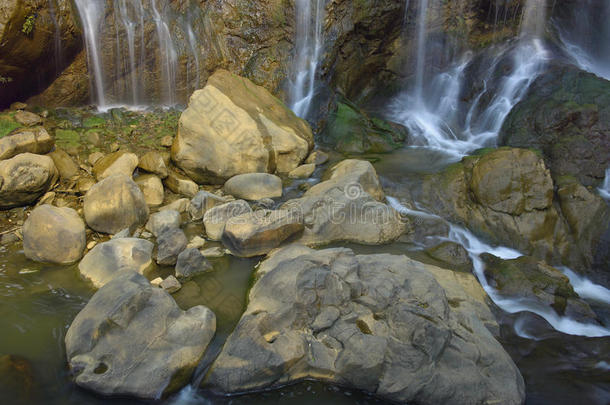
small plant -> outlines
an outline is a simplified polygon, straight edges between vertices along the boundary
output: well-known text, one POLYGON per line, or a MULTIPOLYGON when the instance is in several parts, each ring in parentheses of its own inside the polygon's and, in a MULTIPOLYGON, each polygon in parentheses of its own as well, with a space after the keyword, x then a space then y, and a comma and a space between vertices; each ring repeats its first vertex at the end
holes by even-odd
POLYGON ((26 19, 22 27, 22 33, 28 36, 33 32, 35 24, 36 16, 35 14, 30 14, 26 19))
POLYGON ((4 84, 12 82, 14 80, 10 77, 5 77, 1 75, 0 76, 0 83, 4 84))

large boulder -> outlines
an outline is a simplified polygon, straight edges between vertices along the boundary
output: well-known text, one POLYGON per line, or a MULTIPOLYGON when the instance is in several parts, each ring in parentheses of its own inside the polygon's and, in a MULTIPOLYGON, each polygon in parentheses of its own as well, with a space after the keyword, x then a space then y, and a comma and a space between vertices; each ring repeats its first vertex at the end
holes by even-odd
POLYGON ((47 156, 43 156, 29 153, 22 153, 10 159, 0 161, 0 209, 3 209, 26 205, 35 201, 42 195, 55 185, 58 179, 58 172, 51 158, 47 156))
POLYGON ((558 270, 532 257, 524 256, 509 260, 504 260, 490 254, 484 253, 481 257, 485 264, 484 274, 491 286, 497 290, 504 297, 518 300, 523 304, 528 303, 533 306, 553 311, 560 316, 565 316, 584 323, 597 323, 597 317, 588 304, 580 298, 573 288, 568 277, 558 270))
POLYGON ((178 132, 172 147, 172 160, 192 178, 199 183, 213 182, 222 183, 227 179, 239 174, 261 172, 275 172, 286 173, 300 165, 308 155, 313 146, 313 134, 307 123, 296 116, 266 90, 241 77, 224 70, 219 70, 209 78, 206 86, 192 94, 188 107, 183 113, 180 119, 178 132))
POLYGON ((405 230, 405 224, 397 211, 382 202, 384 195, 374 168, 369 162, 358 160, 345 160, 332 168, 329 179, 310 188, 301 198, 287 201, 281 208, 300 213, 304 218, 304 231, 298 241, 309 246, 320 246, 335 242, 344 241, 373 245, 388 243, 398 239, 405 230))
POLYGON ((228 180, 224 185, 224 192, 237 198, 253 201, 269 198, 278 198, 282 196, 282 180, 277 176, 265 173, 249 173, 235 176, 228 180))
POLYGON ((74 209, 66 207, 56 207, 46 204, 33 209, 23 226, 23 245, 25 256, 34 261, 62 264, 68 264, 81 260, 86 244, 85 224, 74 209))
POLYGON ((232 218, 227 221, 222 238, 223 243, 230 249, 233 254, 242 257, 250 257, 263 255, 276 248, 283 242, 304 229, 303 219, 300 213, 296 211, 278 210, 258 210, 253 212, 240 215, 232 218))
MULTIPOLYGON (((521 404, 525 400, 524 383, 517 367, 469 305, 462 306, 459 300, 450 302, 443 287, 425 265, 402 256, 382 255, 356 256, 350 249, 330 249, 317 251, 298 245, 292 245, 274 253, 258 267, 256 281, 249 294, 248 307, 211 368, 203 386, 227 393, 235 393, 278 387, 308 378, 317 379, 370 392, 385 399, 402 403, 434 404, 445 403, 463 404, 484 403, 521 404)), ((455 281, 446 279, 453 289, 459 288, 455 281)), ((448 296, 456 296, 453 290, 448 296)))
POLYGON ((33 128, 23 128, 13 131, 10 135, 0 138, 0 160, 9 159, 21 153, 45 154, 51 151, 54 146, 54 140, 43 127, 35 127, 33 128))
POLYGON ((67 359, 77 385, 105 396, 132 396, 144 399, 159 399, 164 395, 175 391, 186 385, 215 333, 216 321, 214 313, 206 307, 197 306, 185 311, 181 310, 170 295, 163 290, 152 286, 146 278, 128 270, 100 289, 76 317, 68 330, 65 339, 67 359))
MULTIPOLYGON (((522 149, 501 148, 496 150, 486 150, 476 155, 468 157, 437 174, 427 176, 422 183, 421 200, 430 210, 454 223, 466 226, 476 234, 484 237, 494 243, 512 247, 526 254, 549 261, 558 260, 567 255, 571 242, 566 225, 553 204, 553 185, 549 170, 545 166, 543 160, 533 151, 522 149)), ((574 263, 580 259, 575 257, 574 263)))
POLYGON ((126 271, 134 271, 142 274, 152 266, 152 253, 154 245, 147 240, 135 238, 119 238, 98 244, 90 251, 85 256, 79 264, 79 270, 82 276, 89 281, 97 288, 101 287, 118 275, 126 271))
POLYGON ((85 196, 83 208, 86 222, 93 229, 99 232, 114 234, 126 228, 145 224, 148 218, 149 210, 145 198, 137 184, 129 177, 122 175, 113 175, 92 186, 85 196))
POLYGON ((552 66, 531 85, 525 98, 514 107, 506 119, 500 134, 500 143, 508 146, 539 149, 544 155, 545 160, 554 176, 565 175, 575 176, 585 186, 598 185, 604 177, 604 172, 610 165, 610 101, 610 82, 594 75, 569 66, 552 66))
POLYGON ((162 204, 164 200, 165 196, 164 188, 161 179, 157 176, 153 174, 144 174, 139 176, 135 179, 135 183, 136 183, 142 192, 146 203, 150 206, 158 206, 162 204))

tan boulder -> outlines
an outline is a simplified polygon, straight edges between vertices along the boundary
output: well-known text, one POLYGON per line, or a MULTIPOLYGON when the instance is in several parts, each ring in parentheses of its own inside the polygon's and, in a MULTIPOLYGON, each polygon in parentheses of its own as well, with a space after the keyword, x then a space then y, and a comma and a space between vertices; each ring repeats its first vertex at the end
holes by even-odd
POLYGON ((11 158, 21 153, 45 154, 51 151, 54 145, 54 140, 43 127, 36 127, 32 128, 23 128, 13 131, 10 135, 0 138, 0 160, 3 160, 11 158))
POLYGON ((58 173, 53 161, 50 157, 28 153, 22 153, 10 159, 0 161, 0 209, 10 208, 29 204, 35 201, 49 190, 58 181, 58 173))
POLYGON ((113 175, 123 175, 131 177, 139 162, 137 155, 124 151, 118 151, 107 155, 96 161, 93 168, 93 173, 97 179, 99 181, 113 175))

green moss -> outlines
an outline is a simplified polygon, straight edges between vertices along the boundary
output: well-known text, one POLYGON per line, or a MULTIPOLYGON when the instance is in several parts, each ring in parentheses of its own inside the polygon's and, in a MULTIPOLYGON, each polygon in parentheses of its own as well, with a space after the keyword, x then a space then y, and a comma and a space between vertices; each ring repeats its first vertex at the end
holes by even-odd
POLYGON ((35 27, 36 15, 32 14, 28 16, 24 22, 21 30, 24 35, 29 36, 33 31, 35 27))
POLYGON ((90 116, 92 117, 88 117, 83 120, 83 127, 86 128, 95 128, 100 127, 106 125, 106 120, 101 117, 97 116, 90 116))
POLYGON ((0 116, 0 138, 4 137, 17 128, 21 127, 21 125, 15 121, 13 120, 11 116, 7 114, 8 115, 0 116))
POLYGON ((57 129, 55 132, 55 139, 57 144, 63 147, 70 147, 79 146, 81 142, 80 134, 76 130, 57 129))

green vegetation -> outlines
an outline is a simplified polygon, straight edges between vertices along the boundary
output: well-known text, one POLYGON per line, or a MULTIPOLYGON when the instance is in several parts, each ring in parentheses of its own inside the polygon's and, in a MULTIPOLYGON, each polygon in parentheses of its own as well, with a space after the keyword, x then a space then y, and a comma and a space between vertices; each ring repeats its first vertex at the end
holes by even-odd
POLYGON ((81 141, 80 136, 78 132, 74 130, 61 129, 57 129, 55 132, 56 143, 60 146, 64 148, 71 147, 78 147, 81 141))
POLYGON ((7 135, 15 129, 20 127, 21 125, 15 121, 10 117, 0 117, 0 138, 1 138, 7 135))
POLYGON ((4 84, 12 82, 14 80, 10 77, 7 77, 0 75, 0 83, 4 84))
POLYGON ((33 31, 35 26, 36 16, 35 14, 32 14, 28 16, 23 24, 21 32, 28 37, 33 31))

